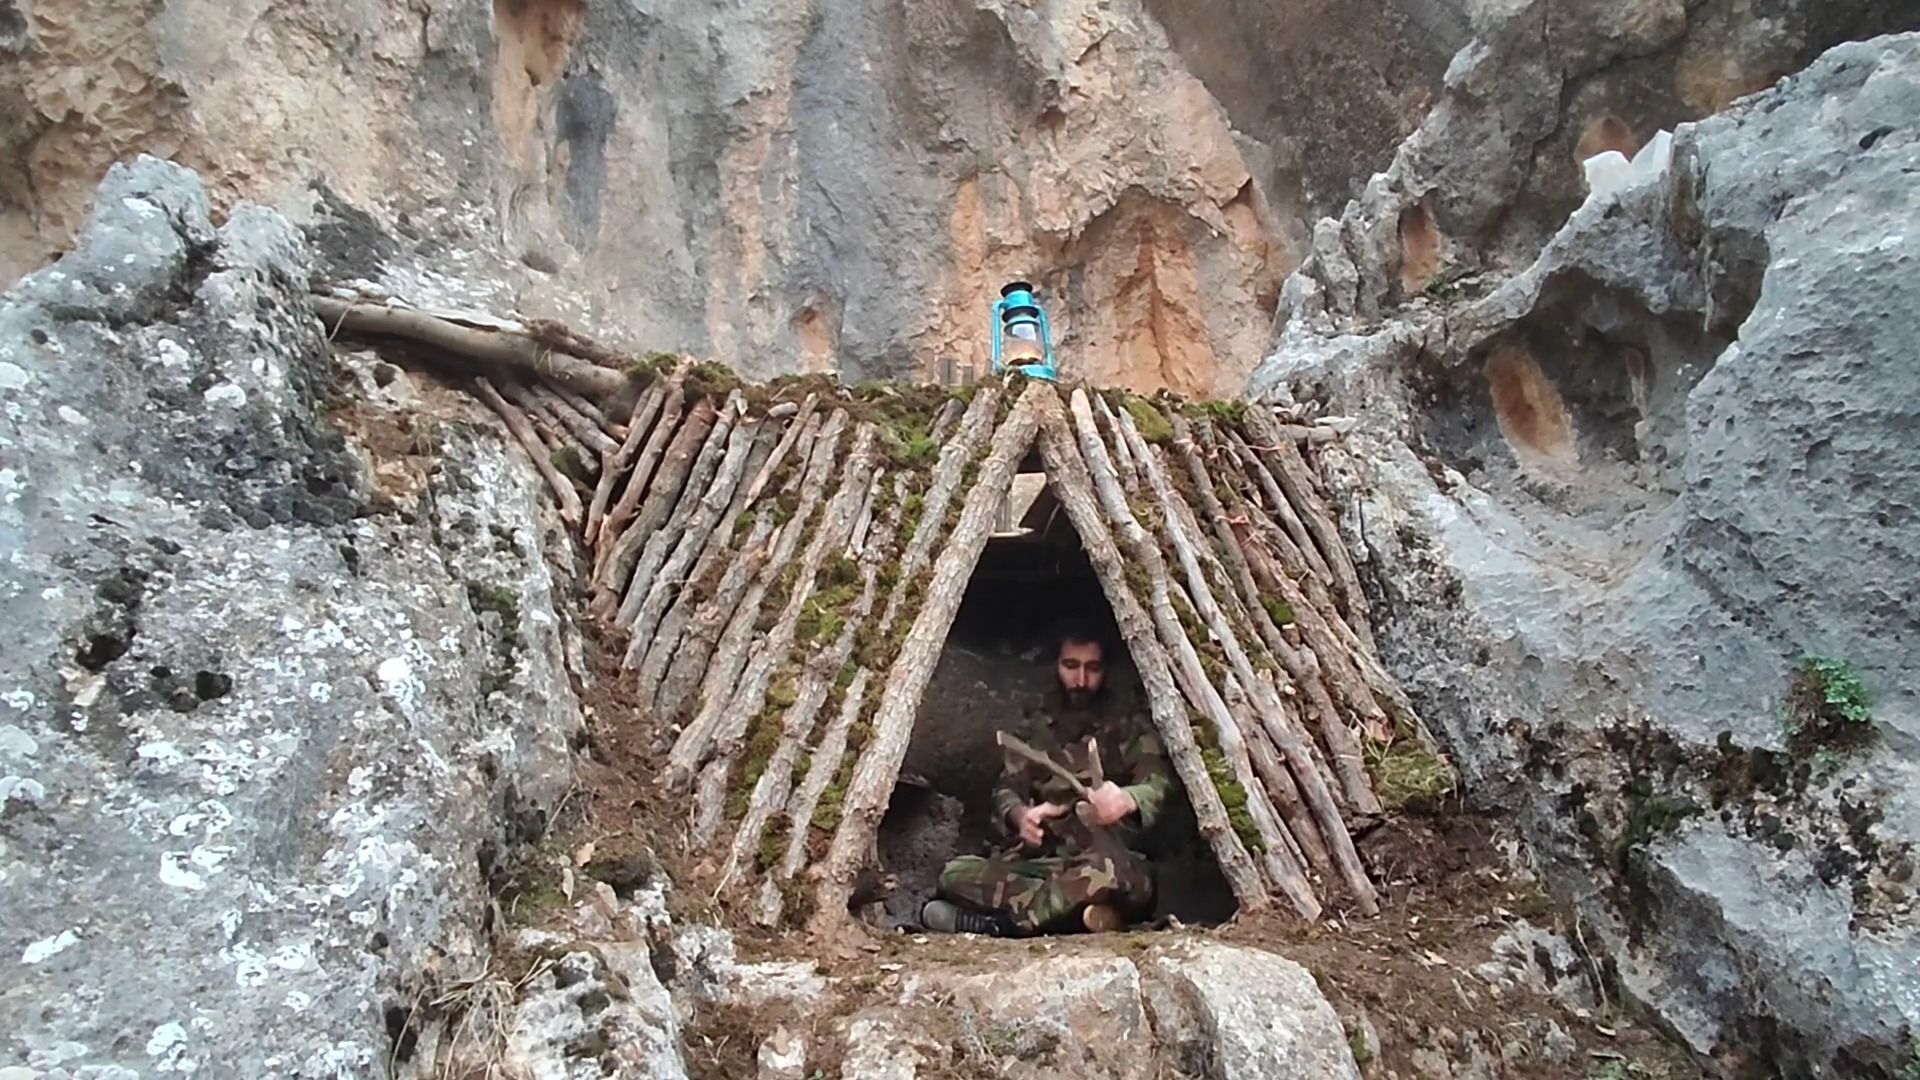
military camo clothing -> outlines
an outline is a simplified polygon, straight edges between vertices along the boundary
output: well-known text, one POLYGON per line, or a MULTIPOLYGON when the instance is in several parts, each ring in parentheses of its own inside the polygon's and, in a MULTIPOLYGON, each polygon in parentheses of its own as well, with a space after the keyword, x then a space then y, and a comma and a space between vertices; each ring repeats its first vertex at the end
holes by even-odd
POLYGON ((1161 816, 1174 781, 1157 737, 1144 715, 1105 700, 1088 709, 1070 710, 1056 693, 1043 711, 1007 729, 1093 787, 1091 740, 1097 749, 1104 778, 1125 788, 1138 809, 1125 820, 1103 829, 1091 825, 1071 813, 1048 823, 1044 845, 1035 849, 1022 846, 1009 816, 1019 807, 1049 802, 1071 807, 1079 798, 1071 785, 1048 769, 1008 752, 993 797, 993 827, 1006 850, 987 856, 965 856, 948 863, 940 878, 941 894, 983 911, 1004 913, 1024 933, 1068 926, 1088 903, 1111 904, 1132 918, 1149 914, 1153 903, 1152 864, 1135 848, 1161 816))

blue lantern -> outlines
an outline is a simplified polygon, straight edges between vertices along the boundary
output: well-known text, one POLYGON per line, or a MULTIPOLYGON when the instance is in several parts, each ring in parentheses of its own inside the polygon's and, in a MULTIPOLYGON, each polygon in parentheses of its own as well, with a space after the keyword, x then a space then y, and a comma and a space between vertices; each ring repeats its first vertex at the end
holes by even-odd
POLYGON ((999 376, 1010 368, 1032 378, 1055 382, 1057 377, 1051 344, 1050 324, 1034 293, 1031 283, 1016 280, 1003 287, 1000 300, 994 305, 992 371, 999 376))

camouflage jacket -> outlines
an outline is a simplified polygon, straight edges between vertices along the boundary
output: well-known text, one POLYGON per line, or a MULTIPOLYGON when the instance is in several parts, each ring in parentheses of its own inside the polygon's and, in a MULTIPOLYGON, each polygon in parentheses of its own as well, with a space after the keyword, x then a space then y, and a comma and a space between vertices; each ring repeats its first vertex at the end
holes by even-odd
MULTIPOLYGON (((1097 742, 1105 779, 1122 786, 1134 798, 1138 812, 1110 828, 1129 844, 1159 821, 1174 780, 1157 735, 1146 716, 1113 700, 1103 700, 1086 710, 1068 710, 1058 690, 1050 691, 1046 705, 1006 730, 1069 769, 1085 783, 1092 779, 1086 743, 1089 735, 1097 742)), ((1079 798, 1071 787, 1052 771, 1005 751, 1002 772, 993 794, 993 822, 997 837, 1017 839, 1008 816, 1019 806, 1050 802, 1072 807, 1079 798)), ((1068 852, 1085 846, 1076 835, 1078 823, 1070 817, 1049 823, 1047 850, 1068 852)))

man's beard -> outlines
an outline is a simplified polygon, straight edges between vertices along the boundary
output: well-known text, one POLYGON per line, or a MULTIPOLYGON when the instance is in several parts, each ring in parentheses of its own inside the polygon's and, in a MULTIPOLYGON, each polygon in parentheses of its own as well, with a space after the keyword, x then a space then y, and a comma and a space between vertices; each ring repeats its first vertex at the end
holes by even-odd
POLYGON ((1097 690, 1085 688, 1073 689, 1062 687, 1064 700, 1069 707, 1076 709, 1084 709, 1092 705, 1098 694, 1097 690))

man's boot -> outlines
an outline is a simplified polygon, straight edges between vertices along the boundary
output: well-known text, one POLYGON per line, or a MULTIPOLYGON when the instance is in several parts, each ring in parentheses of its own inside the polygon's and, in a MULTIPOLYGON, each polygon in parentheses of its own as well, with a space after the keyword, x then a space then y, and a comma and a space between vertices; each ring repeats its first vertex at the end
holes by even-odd
POLYGON ((922 910, 922 924, 929 930, 946 933, 967 933, 998 937, 1011 936, 1013 927, 1001 916, 984 914, 964 908, 943 899, 934 899, 926 902, 922 910))
POLYGON ((1102 903, 1094 903, 1087 906, 1082 913, 1082 923, 1089 932, 1100 933, 1121 930, 1126 924, 1126 919, 1116 907, 1102 903))

